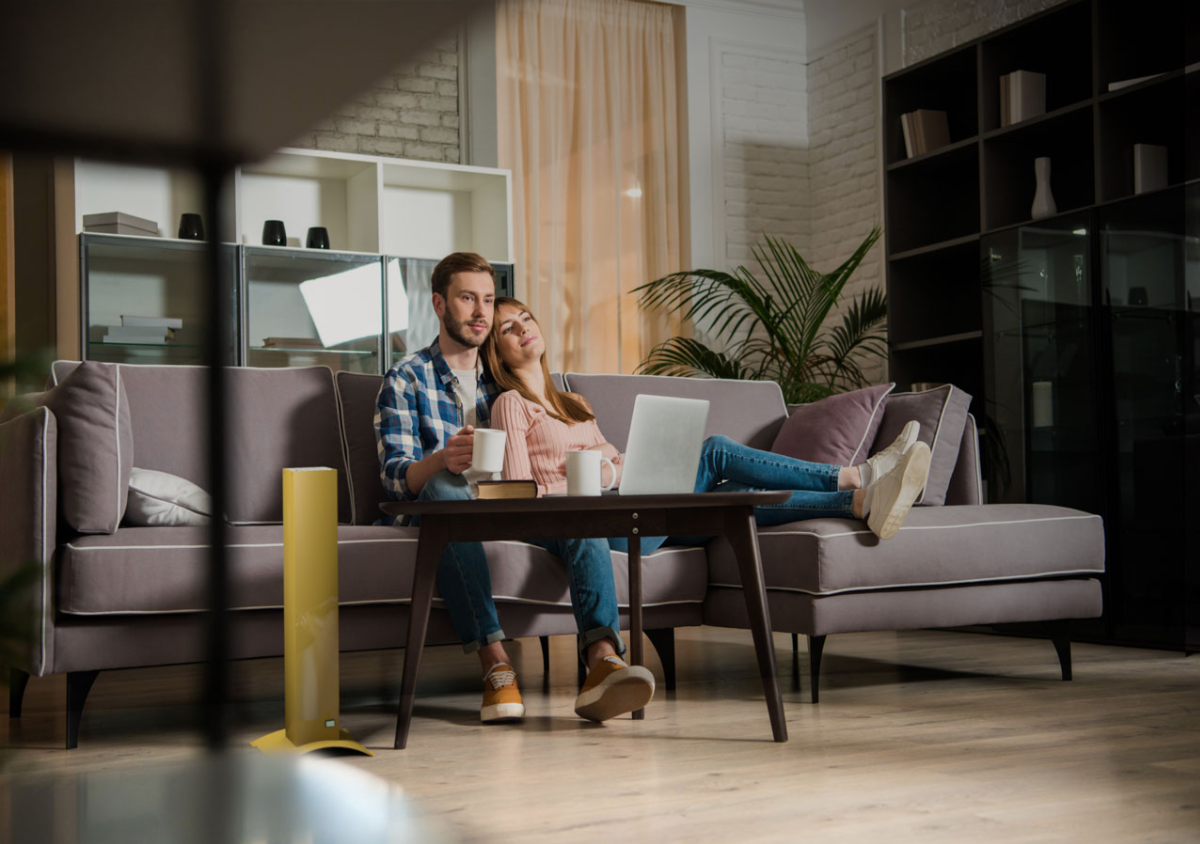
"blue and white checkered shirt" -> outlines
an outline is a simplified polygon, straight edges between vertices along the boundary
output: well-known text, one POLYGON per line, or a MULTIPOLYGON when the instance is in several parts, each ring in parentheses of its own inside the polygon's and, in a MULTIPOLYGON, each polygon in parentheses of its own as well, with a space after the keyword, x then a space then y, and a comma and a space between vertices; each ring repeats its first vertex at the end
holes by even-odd
MULTIPOLYGON (((455 388, 457 379, 443 356, 436 338, 430 346, 406 357, 388 372, 379 393, 374 421, 382 481, 390 499, 413 499, 417 496, 408 488, 405 478, 409 465, 445 447, 447 439, 463 427, 465 415, 455 388)), ((479 378, 476 391, 476 409, 479 427, 487 426, 490 418, 490 407, 501 391, 485 369, 479 378)))

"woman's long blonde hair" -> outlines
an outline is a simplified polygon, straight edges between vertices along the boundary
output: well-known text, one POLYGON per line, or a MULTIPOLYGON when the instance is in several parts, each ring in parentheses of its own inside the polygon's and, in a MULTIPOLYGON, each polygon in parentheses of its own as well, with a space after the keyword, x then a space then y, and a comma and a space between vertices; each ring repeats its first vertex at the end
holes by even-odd
MULTIPOLYGON (((544 377, 546 398, 544 402, 532 393, 521 378, 514 373, 501 359, 498 346, 499 325, 495 323, 483 347, 485 363, 493 378, 503 390, 515 390, 524 398, 542 406, 550 416, 569 425, 594 420, 594 415, 584 403, 570 394, 557 390, 551 377, 545 354, 541 357, 541 365, 544 377)), ((498 315, 501 307, 507 307, 526 312, 540 326, 532 312, 524 303, 509 297, 495 297, 494 302, 494 313, 498 315)))

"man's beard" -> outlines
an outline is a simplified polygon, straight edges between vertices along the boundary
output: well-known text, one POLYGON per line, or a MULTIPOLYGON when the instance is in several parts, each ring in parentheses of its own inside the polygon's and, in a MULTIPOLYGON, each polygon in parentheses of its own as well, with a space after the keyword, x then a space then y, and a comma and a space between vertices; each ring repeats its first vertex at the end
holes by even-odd
POLYGON ((465 346, 479 348, 485 341, 489 332, 485 332, 477 336, 465 329, 466 323, 456 319, 447 313, 444 322, 446 330, 450 337, 465 346))

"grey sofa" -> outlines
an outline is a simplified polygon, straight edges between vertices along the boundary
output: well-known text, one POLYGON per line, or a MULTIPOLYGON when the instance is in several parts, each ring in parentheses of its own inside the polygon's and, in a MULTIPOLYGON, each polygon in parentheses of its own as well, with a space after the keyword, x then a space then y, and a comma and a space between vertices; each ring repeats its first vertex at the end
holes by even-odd
MULTIPOLYGON (((810 638, 813 701, 822 644, 830 633, 1087 618, 1100 615, 1104 533, 1099 517, 1051 506, 982 505, 974 421, 969 419, 945 505, 915 508, 897 538, 881 544, 858 522, 823 518, 759 531, 773 627, 810 638)), ((282 467, 323 465, 339 469, 340 645, 344 651, 403 647, 417 530, 373 525, 383 500, 372 421, 381 377, 310 368, 229 370, 233 417, 229 433, 234 488, 229 500, 230 648, 235 659, 282 654, 282 467)), ((67 674, 67 744, 74 747, 87 690, 100 670, 197 662, 204 658, 205 528, 120 526, 114 533, 78 534, 67 525, 57 506, 65 486, 78 482, 57 465, 58 427, 53 411, 38 406, 0 424, 0 538, 5 568, 30 559, 41 566, 41 578, 30 598, 36 619, 35 635, 13 669, 9 717, 18 717, 27 676, 67 674)), ((703 624, 747 627, 736 566, 723 542, 705 547, 667 547, 642 559, 645 626, 673 685, 673 628, 703 624)), ((567 374, 566 385, 589 399, 609 440, 623 449, 633 398, 640 392, 711 398, 709 432, 768 449, 788 413, 775 383, 567 374)), ((178 475, 205 486, 202 450, 203 368, 122 365, 117 380, 128 401, 134 465, 178 475)), ((487 551, 504 631, 513 637, 571 634, 575 629, 563 568, 547 551, 522 543, 491 543, 487 551)), ((624 613, 628 592, 625 555, 613 553, 618 599, 624 613)), ((431 620, 429 643, 456 641, 444 612, 431 620)), ((1055 636, 1065 677, 1069 677, 1069 644, 1061 631, 1055 636)), ((77 363, 59 361, 53 375, 61 381, 77 363)))

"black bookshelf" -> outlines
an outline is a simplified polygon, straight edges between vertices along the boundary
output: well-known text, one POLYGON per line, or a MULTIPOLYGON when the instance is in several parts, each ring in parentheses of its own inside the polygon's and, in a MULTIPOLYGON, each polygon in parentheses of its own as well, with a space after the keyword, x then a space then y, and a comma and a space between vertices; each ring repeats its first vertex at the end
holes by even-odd
POLYGON ((1056 503, 1098 513, 1106 519, 1108 550, 1105 617, 1079 626, 1080 638, 1200 651, 1200 215, 1200 5, 1188 0, 1069 0, 1053 8, 883 78, 883 134, 890 371, 900 390, 916 382, 950 381, 973 394, 972 410, 985 434, 982 450, 988 501, 1056 503), (1000 78, 1018 69, 1046 74, 1045 113, 1005 127, 1001 121, 1000 78), (899 116, 917 109, 945 110, 951 144, 908 158, 899 116), (1166 183, 1135 193, 1134 144, 1167 147, 1166 183), (1034 160, 1049 157, 1055 213, 1033 220, 1034 160))

